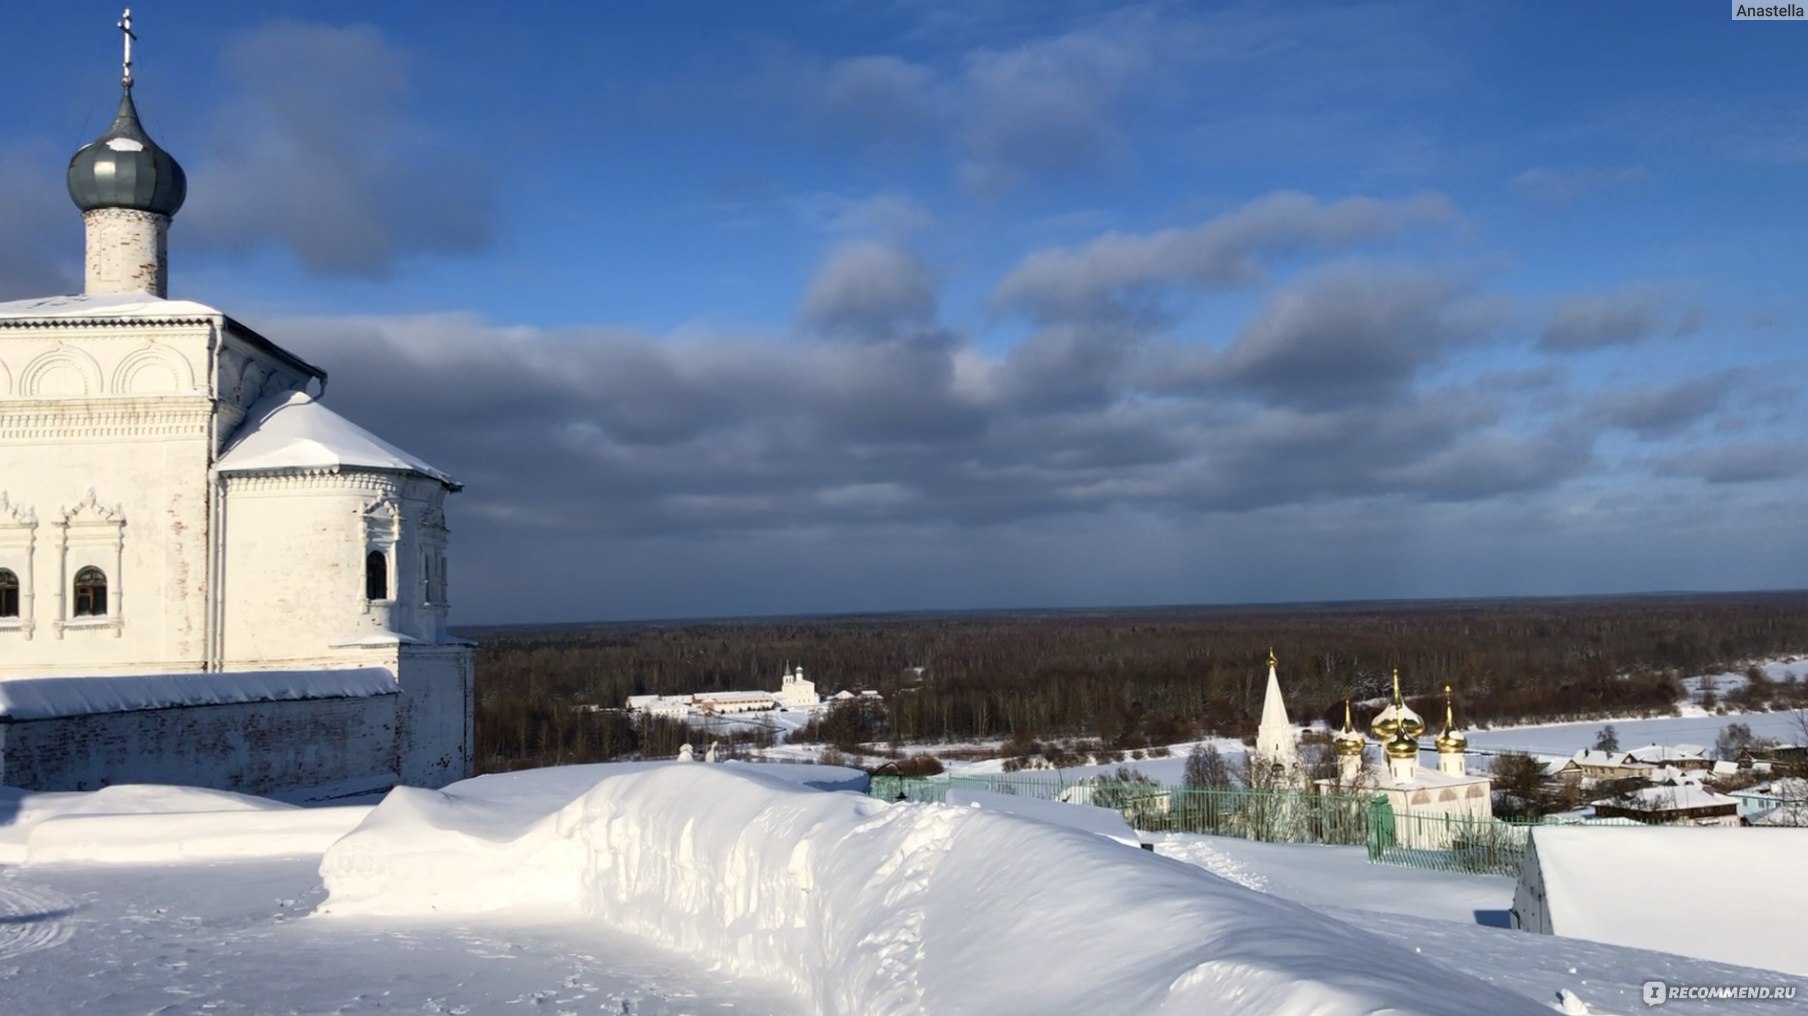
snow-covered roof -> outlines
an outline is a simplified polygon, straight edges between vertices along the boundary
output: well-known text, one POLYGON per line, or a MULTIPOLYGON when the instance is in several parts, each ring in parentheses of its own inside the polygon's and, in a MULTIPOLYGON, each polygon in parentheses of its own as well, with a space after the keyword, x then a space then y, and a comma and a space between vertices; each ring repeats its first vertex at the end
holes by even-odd
POLYGON ((73 322, 78 319, 123 320, 131 319, 182 320, 201 320, 226 316, 219 309, 193 301, 164 299, 143 292, 119 294, 84 294, 33 298, 0 303, 0 321, 28 321, 37 319, 73 322))
POLYGON ((160 325, 220 321, 228 333, 314 377, 324 379, 325 371, 302 359, 214 307, 194 301, 166 299, 140 292, 120 294, 86 294, 33 298, 0 303, 0 328, 63 328, 94 324, 124 326, 143 323, 160 325))
POLYGON ((258 472, 291 469, 363 469, 417 473, 437 480, 454 490, 461 488, 450 476, 334 413, 304 391, 273 395, 254 406, 215 466, 220 473, 258 472))
POLYGON ((325 698, 364 697, 398 692, 395 676, 387 670, 375 667, 337 670, 222 672, 117 676, 0 678, 0 718, 17 721, 187 706, 325 698))
POLYGON ((772 693, 761 691, 717 691, 698 693, 694 696, 696 701, 716 701, 721 702, 766 700, 772 698, 772 693))
POLYGON ((1731 796, 1744 797, 1756 799, 1778 799, 1808 802, 1808 778, 1786 777, 1774 781, 1731 792, 1731 796))
POLYGON ((1674 746, 1652 744, 1644 747, 1632 749, 1625 754, 1628 759, 1638 762, 1654 763, 1689 760, 1705 760, 1706 750, 1699 746, 1683 744, 1674 746))
POLYGON ((1733 806, 1737 803, 1733 798, 1696 783, 1684 783, 1672 786, 1653 786, 1640 788, 1619 799, 1605 799, 1593 802, 1597 806, 1629 808, 1656 812, 1683 811, 1720 806, 1733 806))
POLYGON ((1627 756, 1619 752, 1584 749, 1576 752, 1572 759, 1579 765, 1586 766, 1619 766, 1628 764, 1626 760, 1627 756))
MULTIPOLYGON (((1747 967, 1806 972, 1800 943, 1808 934, 1808 879, 1788 876, 1808 849, 1808 831, 1642 826, 1618 827, 1533 826, 1526 865, 1534 865, 1555 935, 1692 955, 1747 967)), ((1522 884, 1533 872, 1522 869, 1522 884)))
POLYGON ((1703 771, 1696 769, 1684 769, 1666 765, 1655 770, 1648 778, 1652 783, 1661 785, 1700 784, 1703 779, 1703 771))

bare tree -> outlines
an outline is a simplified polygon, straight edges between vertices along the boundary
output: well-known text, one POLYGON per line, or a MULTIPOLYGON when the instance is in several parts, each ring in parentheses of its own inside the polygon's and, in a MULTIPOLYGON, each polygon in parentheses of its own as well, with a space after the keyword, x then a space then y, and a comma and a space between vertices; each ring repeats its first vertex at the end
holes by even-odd
POLYGON ((1183 784, 1193 788, 1226 788, 1234 783, 1230 767, 1216 746, 1202 742, 1195 745, 1189 753, 1183 773, 1183 784))
POLYGON ((1726 725, 1717 736, 1715 743, 1715 758, 1723 760, 1735 760, 1742 751, 1756 751, 1775 746, 1776 741, 1755 736, 1748 723, 1734 722, 1726 725))

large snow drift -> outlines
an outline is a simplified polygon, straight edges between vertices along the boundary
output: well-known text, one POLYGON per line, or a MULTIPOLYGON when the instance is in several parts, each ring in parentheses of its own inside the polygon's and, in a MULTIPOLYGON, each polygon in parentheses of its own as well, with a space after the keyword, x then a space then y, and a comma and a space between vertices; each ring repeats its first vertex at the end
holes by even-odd
POLYGON ((980 808, 898 803, 810 789, 761 768, 676 763, 604 777, 579 798, 537 818, 523 814, 522 785, 469 781, 440 792, 398 789, 324 856, 321 870, 329 895, 322 914, 472 914, 506 909, 568 919, 574 911, 665 946, 701 954, 735 975, 781 983, 824 1016, 1074 1014, 1319 1014, 1444 1012, 1545 1013, 1531 1001, 1441 967, 1344 923, 1235 885, 1202 870, 1075 831, 980 808))
POLYGON ((948 805, 986 809, 1094 834, 1133 847, 1140 846, 1140 839, 1119 810, 1086 804, 1072 804, 1029 797, 960 787, 954 787, 947 792, 944 801, 948 805))
POLYGON ((1514 926, 1528 930, 1808 975, 1808 955, 1801 947, 1808 938, 1808 880, 1800 872, 1801 859, 1808 854, 1808 828, 1574 827, 1534 827, 1510 913, 1514 926))
POLYGON ((0 864, 81 863, 154 863, 317 854, 353 828, 372 810, 368 807, 301 808, 271 800, 223 791, 163 785, 117 785, 90 792, 31 792, 0 786, 0 864))

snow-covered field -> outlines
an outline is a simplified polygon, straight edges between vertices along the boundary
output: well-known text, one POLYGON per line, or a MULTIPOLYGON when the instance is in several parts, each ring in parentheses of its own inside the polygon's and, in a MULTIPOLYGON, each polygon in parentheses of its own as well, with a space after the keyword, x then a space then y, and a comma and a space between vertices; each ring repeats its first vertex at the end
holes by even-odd
POLYGON ((1610 723, 1615 729, 1620 747, 1627 750, 1651 744, 1669 745, 1692 744, 1712 749, 1719 734, 1731 723, 1747 724, 1755 736, 1773 738, 1789 744, 1802 738, 1801 722, 1793 712, 1741 713, 1718 716, 1694 710, 1694 714, 1671 717, 1618 719, 1476 730, 1468 732, 1470 748, 1491 751, 1522 751, 1534 755, 1567 756, 1585 748, 1593 748, 1598 731, 1610 723))
MULTIPOLYGON (((1039 1016, 1134 1014, 1538 1013, 1566 988, 1599 1013, 1637 1013, 1640 982, 1794 984, 1808 998, 1802 979, 1671 955, 1506 930, 1513 881, 1369 865, 1360 849, 1273 845, 1195 836, 1161 836, 1154 854, 1109 839, 1122 830, 1048 824, 1026 809, 890 803, 836 790, 860 777, 831 767, 643 762, 483 776, 439 792, 401 789, 374 807, 301 811, 229 795, 161 788, 116 788, 90 795, 11 795, 0 800, 0 830, 28 861, 0 867, 0 1013, 514 1013, 1039 1016), (333 842, 320 833, 336 824, 354 831, 333 842), (171 842, 152 836, 158 818, 167 819, 171 842)), ((1674 1013, 1801 1011, 1801 1002, 1670 1002, 1674 1013)))

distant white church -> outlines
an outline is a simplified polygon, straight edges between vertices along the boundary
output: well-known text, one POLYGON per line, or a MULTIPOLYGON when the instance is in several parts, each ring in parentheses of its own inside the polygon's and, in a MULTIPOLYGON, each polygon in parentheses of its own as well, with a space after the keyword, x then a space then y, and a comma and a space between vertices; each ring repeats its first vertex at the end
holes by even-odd
POLYGON ((80 295, 0 303, 0 784, 76 790, 116 782, 178 782, 257 791, 383 779, 436 787, 470 773, 473 648, 448 636, 448 494, 461 489, 451 477, 342 418, 322 404, 326 373, 210 305, 168 298, 167 232, 187 193, 183 169, 145 132, 133 103, 129 14, 123 92, 112 126, 71 158, 66 184, 86 226, 85 288, 80 295))

